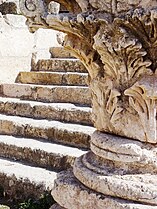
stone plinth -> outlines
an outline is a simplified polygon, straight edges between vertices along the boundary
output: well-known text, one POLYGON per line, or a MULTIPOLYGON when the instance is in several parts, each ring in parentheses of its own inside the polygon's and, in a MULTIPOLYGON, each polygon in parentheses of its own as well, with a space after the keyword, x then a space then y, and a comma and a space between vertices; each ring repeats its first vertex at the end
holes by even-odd
POLYGON ((91 151, 77 159, 74 166, 73 171, 69 171, 61 173, 55 183, 55 187, 52 193, 53 197, 59 202, 61 206, 70 209, 70 205, 72 205, 74 209, 80 208, 81 209, 90 209, 92 208, 101 209, 105 208, 110 209, 120 209, 124 208, 131 209, 153 209, 157 208, 157 167, 157 161, 156 157, 157 151, 157 146, 152 145, 129 139, 107 134, 103 134, 99 132, 95 132, 92 137, 91 147, 91 151))
POLYGON ((152 0, 133 1, 129 0, 125 1, 107 0, 109 1, 81 0, 72 1, 56 0, 65 6, 70 12, 57 15, 58 16, 47 13, 48 2, 42 1, 36 5, 36 10, 32 11, 26 8, 25 0, 21 0, 21 8, 28 19, 28 25, 32 30, 39 27, 52 28, 67 33, 64 42, 65 48, 82 61, 89 73, 89 85, 92 91, 92 98, 93 118, 94 124, 97 130, 93 135, 91 141, 91 151, 85 155, 76 160, 73 170, 60 175, 56 181, 55 187, 52 193, 57 202, 63 207, 70 209, 94 208, 120 209, 122 208, 135 209, 157 208, 157 121, 156 115, 157 93, 157 76, 156 72, 157 64, 156 60, 157 54, 157 2, 152 0))

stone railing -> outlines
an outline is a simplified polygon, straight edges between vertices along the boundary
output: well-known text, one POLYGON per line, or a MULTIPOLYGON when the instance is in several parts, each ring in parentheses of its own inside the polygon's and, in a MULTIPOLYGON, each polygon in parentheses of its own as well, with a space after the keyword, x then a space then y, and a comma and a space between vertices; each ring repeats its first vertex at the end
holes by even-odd
POLYGON ((82 61, 89 73, 90 79, 90 87, 92 91, 93 115, 94 124, 97 130, 93 135, 91 141, 91 152, 90 152, 76 160, 73 172, 62 174, 56 181, 56 185, 52 193, 54 197, 62 207, 69 208, 91 209, 95 206, 96 209, 117 209, 126 208, 131 209, 135 208, 140 209, 157 209, 157 131, 156 107, 157 101, 157 77, 156 73, 157 63, 156 59, 157 55, 157 2, 152 0, 137 0, 133 1, 129 0, 68 0, 56 0, 65 6, 69 12, 58 15, 49 14, 47 8, 49 2, 45 1, 25 0, 21 0, 21 9, 28 19, 28 26, 32 29, 40 27, 51 28, 67 33, 65 40, 65 48, 82 61))

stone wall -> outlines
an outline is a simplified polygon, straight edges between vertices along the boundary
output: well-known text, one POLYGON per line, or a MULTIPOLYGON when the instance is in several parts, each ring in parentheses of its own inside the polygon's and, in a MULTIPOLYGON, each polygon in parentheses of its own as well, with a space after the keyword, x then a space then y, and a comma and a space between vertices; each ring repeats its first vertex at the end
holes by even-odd
POLYGON ((59 45, 57 41, 56 36, 57 32, 51 30, 45 29, 39 29, 36 33, 31 34, 25 24, 26 18, 21 15, 6 14, 8 15, 1 15, 0 18, 0 76, 0 82, 14 82, 19 71, 30 71, 31 67, 31 63, 32 53, 36 54, 36 60, 42 58, 49 58, 50 56, 49 51, 49 47, 55 46, 59 45))

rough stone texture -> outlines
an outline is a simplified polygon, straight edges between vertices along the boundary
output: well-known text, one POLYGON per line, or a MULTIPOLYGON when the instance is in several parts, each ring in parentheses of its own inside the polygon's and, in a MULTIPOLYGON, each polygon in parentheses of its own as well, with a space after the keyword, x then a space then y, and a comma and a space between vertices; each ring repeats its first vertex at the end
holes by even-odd
POLYGON ((156 209, 157 207, 157 206, 152 205, 142 204, 135 203, 131 201, 125 201, 121 199, 103 195, 92 190, 90 190, 78 181, 70 171, 64 171, 66 172, 61 172, 58 176, 57 180, 55 180, 55 190, 52 190, 52 194, 55 198, 57 202, 59 202, 62 207, 60 207, 71 209, 69 208, 78 209, 93 209, 91 208, 98 209, 156 209))
POLYGON ((51 71, 68 72, 66 71, 73 72, 78 72, 87 73, 87 71, 85 67, 79 60, 75 59, 55 59, 51 58, 53 59, 46 59, 48 60, 40 59, 38 62, 35 69, 37 71, 51 71))
POLYGON ((0 185, 3 185, 7 194, 8 198, 20 200, 20 199, 32 197, 39 198, 46 190, 49 191, 52 189, 53 185, 53 181, 56 177, 57 173, 52 171, 47 170, 42 168, 33 167, 16 162, 0 158, 0 185))
MULTIPOLYGON (((156 150, 157 138, 157 120, 156 116, 157 90, 157 73, 156 75, 157 64, 156 60, 157 54, 157 2, 153 0, 138 0, 134 1, 114 0, 78 0, 69 1, 63 0, 56 0, 65 6, 70 12, 69 14, 51 15, 42 16, 46 13, 46 1, 40 1, 36 8, 35 13, 28 10, 25 13, 28 19, 28 26, 32 29, 35 27, 44 27, 56 29, 67 33, 64 42, 65 48, 82 61, 86 67, 90 76, 89 83, 92 93, 92 103, 94 124, 98 132, 93 135, 91 141, 91 152, 76 159, 73 172, 76 179, 72 178, 71 173, 59 176, 52 193, 57 202, 63 207, 68 208, 98 208, 107 208, 111 209, 134 208, 141 209, 157 207, 157 154, 156 150), (81 186, 80 182, 87 186, 89 190, 85 189, 81 186), (109 133, 119 135, 119 137, 114 135, 109 135, 109 133), (40 16, 41 20, 36 17, 40 16), (106 132, 107 134, 99 132, 106 132)), ((23 0, 23 11, 25 8, 25 0, 23 0)))
POLYGON ((58 85, 62 85, 87 86, 88 81, 88 77, 87 73, 74 73, 70 72, 64 73, 59 72, 55 73, 51 72, 20 72, 17 77, 16 82, 20 83, 37 84, 58 85))
POLYGON ((121 170, 117 170, 117 167, 112 166, 112 165, 103 163, 103 169, 100 165, 96 164, 99 162, 93 162, 95 158, 92 154, 90 157, 88 153, 88 156, 83 156, 76 160, 75 165, 73 171, 74 171, 74 175, 85 185, 89 188, 90 188, 105 195, 109 195, 113 197, 119 197, 125 199, 132 200, 147 204, 153 205, 157 205, 157 192, 156 188, 157 176, 155 172, 153 176, 148 171, 143 174, 138 174, 140 173, 137 168, 137 171, 132 174, 126 171, 125 168, 121 168, 121 170))
POLYGON ((27 138, 8 136, 0 135, 0 157, 7 158, 18 161, 26 162, 30 165, 41 167, 55 171, 65 170, 66 169, 72 166, 73 166, 75 158, 85 153, 85 152, 80 149, 72 147, 68 147, 63 145, 47 142, 43 140, 38 141, 38 140, 27 138))
POLYGON ((0 115, 0 133, 2 134, 27 137, 32 137, 42 139, 46 139, 53 142, 61 142, 61 143, 75 146, 84 148, 88 148, 89 146, 90 136, 94 131, 95 130, 93 127, 80 125, 78 124, 73 124, 56 121, 39 120, 35 120, 35 119, 16 116, 14 116, 0 115))
POLYGON ((8 98, 0 97, 0 112, 4 114, 15 115, 20 116, 31 117, 41 119, 47 119, 56 120, 73 123, 77 123, 89 125, 92 125, 91 114, 91 108, 89 107, 83 107, 68 103, 49 103, 32 101, 22 100, 15 98, 8 98))
POLYGON ((49 51, 51 55, 51 58, 72 58, 72 54, 71 56, 70 52, 68 52, 68 51, 63 48, 65 47, 50 47, 49 51))
MULTIPOLYGON (((73 166, 75 158, 86 153, 89 148, 90 136, 96 130, 91 125, 91 120, 90 116, 91 112, 91 108, 86 104, 90 104, 90 94, 87 86, 83 87, 78 86, 82 85, 87 74, 81 73, 76 73, 74 68, 69 74, 70 67, 69 70, 65 68, 59 72, 41 72, 39 68, 39 72, 31 71, 30 73, 26 72, 21 73, 21 74, 21 78, 16 79, 20 82, 26 82, 26 85, 13 83, 14 84, 9 84, 5 83, 0 85, 0 91, 1 95, 0 100, 0 158, 0 183, 4 188, 5 192, 10 199, 26 199, 29 197, 38 197, 46 190, 51 190, 53 186, 54 177, 56 177, 56 172, 66 169, 73 166), (52 183, 50 187, 48 186, 50 181, 49 181, 51 173, 55 174, 51 178, 52 183), (52 84, 57 82, 58 86, 50 85, 52 86, 47 85, 51 79, 52 84), (32 79, 37 85, 31 85, 27 83, 32 79), (45 80, 45 85, 38 85, 45 80), (10 161, 4 159, 9 159, 17 162, 10 161), (35 76, 39 74, 39 79, 35 76), (78 104, 68 103, 70 102, 74 102, 78 104), (46 168, 47 172, 43 169, 40 168, 46 168), (73 86, 74 82, 77 86, 73 86), (35 181, 31 179, 35 177, 35 181), (42 183, 39 181, 43 179, 42 183), (23 77, 22 76, 27 76, 27 78, 23 77), (68 84, 71 86, 66 86, 68 84), (39 102, 41 100, 44 102, 39 102)), ((79 68, 80 63, 76 64, 79 68)), ((77 59, 74 63, 78 63, 77 59)))
POLYGON ((34 100, 38 101, 51 102, 68 102, 77 104, 88 105, 88 107, 91 103, 91 96, 88 87, 70 86, 48 86, 38 85, 18 84, 2 84, 1 86, 3 95, 9 97, 14 97, 24 99, 34 100))
POLYGON ((104 158, 108 160, 112 160, 116 161, 121 164, 121 168, 124 168, 123 163, 128 166, 127 172, 131 171, 132 169, 128 167, 131 166, 137 167, 136 169, 140 170, 141 173, 145 173, 148 169, 150 173, 154 173, 156 169, 157 163, 156 154, 157 156, 157 145, 150 144, 146 144, 141 142, 126 138, 118 137, 120 136, 115 136, 98 132, 95 132, 92 136, 91 148, 92 152, 96 154, 98 156, 104 158))
MULTIPOLYGON (((156 33, 155 29, 156 11, 152 6, 156 5, 154 1, 138 1, 134 2, 126 1, 101 1, 97 3, 94 1, 80 1, 68 2, 61 0, 57 0, 76 14, 47 15, 40 24, 44 25, 45 27, 57 29, 68 33, 65 39, 65 47, 81 60, 88 70, 90 77, 90 86, 92 90, 93 110, 95 117, 95 127, 100 131, 113 133, 142 141, 153 143, 157 143, 156 128, 156 114, 155 109, 156 93, 151 91, 153 84, 155 90, 156 77, 155 73, 156 65, 156 52, 155 47, 156 33), (87 11, 91 7, 94 13, 90 16, 87 11), (77 14, 82 11, 87 12, 83 14, 77 14), (126 15, 122 14, 127 11, 126 15), (130 132, 133 127, 134 131, 130 132), (103 12, 99 11, 103 8, 103 12), (147 7, 148 12, 145 11, 147 7), (115 17, 112 17, 113 13, 115 17), (149 29, 151 27, 151 33, 149 29)), ((40 14, 46 9, 43 3, 35 12, 40 14)), ((28 23, 29 27, 42 26, 32 20, 33 25, 28 23)), ((26 15, 32 18, 33 14, 28 10, 26 15)))

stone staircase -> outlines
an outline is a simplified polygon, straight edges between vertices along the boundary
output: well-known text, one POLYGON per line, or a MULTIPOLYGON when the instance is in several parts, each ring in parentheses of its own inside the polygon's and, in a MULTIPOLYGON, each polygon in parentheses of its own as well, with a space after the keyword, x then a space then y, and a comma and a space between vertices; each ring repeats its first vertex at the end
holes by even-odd
POLYGON ((0 185, 4 187, 8 197, 18 199, 26 198, 31 196, 38 197, 46 190, 50 190, 53 186, 53 182, 59 171, 72 167, 75 158, 85 153, 89 146, 90 136, 94 130, 91 120, 90 93, 87 84, 88 80, 86 70, 82 64, 77 60, 73 58, 69 58, 69 55, 61 48, 51 48, 50 52, 53 58, 46 60, 39 60, 34 71, 28 72, 20 72, 16 79, 16 83, 7 83, 1 84, 0 89, 1 94, 0 101, 0 185))

